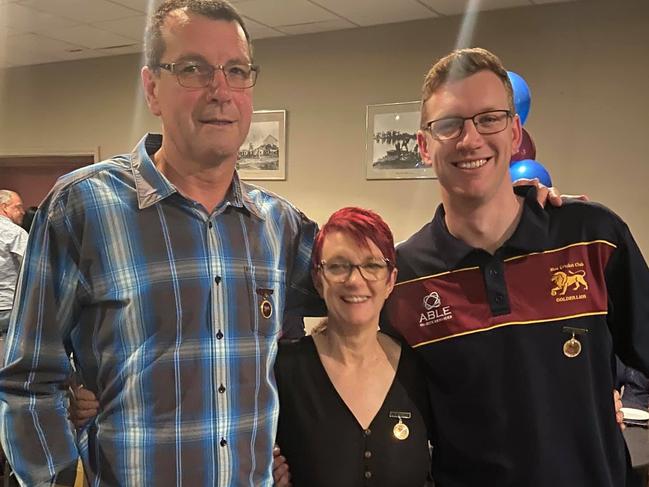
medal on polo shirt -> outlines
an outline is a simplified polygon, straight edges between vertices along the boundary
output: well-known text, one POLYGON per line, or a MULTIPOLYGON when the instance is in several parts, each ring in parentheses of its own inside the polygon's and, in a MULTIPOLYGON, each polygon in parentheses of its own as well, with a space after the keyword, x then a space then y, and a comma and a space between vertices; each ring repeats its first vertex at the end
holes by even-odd
POLYGON ((411 412, 391 411, 390 410, 389 415, 390 418, 397 418, 398 422, 394 425, 393 430, 393 434, 395 438, 401 441, 406 440, 409 436, 409 428, 402 420, 411 418, 411 412))
POLYGON ((270 297, 273 293, 273 289, 257 288, 257 293, 262 299, 259 305, 259 309, 262 317, 266 319, 270 319, 273 313, 273 307, 271 302, 270 297))
POLYGON ((577 339, 576 335, 584 334, 588 332, 588 329, 577 328, 567 327, 563 327, 563 333, 571 333, 571 337, 563 345, 563 352, 566 357, 570 358, 574 358, 578 356, 581 352, 582 346, 581 342, 577 339))

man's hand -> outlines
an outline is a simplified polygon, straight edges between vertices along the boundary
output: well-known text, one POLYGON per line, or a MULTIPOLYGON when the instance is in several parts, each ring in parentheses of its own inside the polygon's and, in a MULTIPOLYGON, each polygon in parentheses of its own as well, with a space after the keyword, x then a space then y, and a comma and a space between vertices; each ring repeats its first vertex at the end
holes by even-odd
POLYGON ((278 445, 275 445, 273 449, 273 471, 274 487, 291 487, 289 467, 285 457, 281 455, 280 449, 278 445))
POLYGON ((535 186, 537 189, 537 201, 543 208, 548 204, 555 207, 560 207, 563 203, 563 199, 577 199, 583 201, 588 201, 588 197, 585 195, 560 195, 556 187, 548 187, 542 184, 537 178, 533 179, 519 179, 514 182, 512 186, 535 186))
POLYGON ((615 411, 616 415, 616 420, 621 430, 625 430, 626 426, 623 421, 624 419, 624 414, 621 410, 623 405, 620 394, 617 390, 614 389, 613 394, 615 411))
POLYGON ((69 418, 75 426, 77 428, 81 428, 97 415, 99 407, 99 403, 93 392, 85 389, 83 385, 72 384, 69 389, 70 395, 69 418))

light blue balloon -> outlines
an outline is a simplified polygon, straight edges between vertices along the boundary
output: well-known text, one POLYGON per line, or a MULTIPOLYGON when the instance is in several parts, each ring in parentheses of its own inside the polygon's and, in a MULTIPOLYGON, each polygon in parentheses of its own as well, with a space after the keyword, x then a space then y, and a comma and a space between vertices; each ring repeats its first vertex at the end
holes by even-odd
POLYGON ((511 71, 507 71, 513 89, 515 109, 521 120, 521 124, 525 124, 530 110, 531 100, 531 96, 529 88, 524 79, 516 73, 511 71))
POLYGON ((522 178, 531 179, 537 178, 544 186, 552 187, 552 181, 549 172, 538 161, 530 159, 526 159, 515 162, 511 165, 509 169, 512 182, 522 178))

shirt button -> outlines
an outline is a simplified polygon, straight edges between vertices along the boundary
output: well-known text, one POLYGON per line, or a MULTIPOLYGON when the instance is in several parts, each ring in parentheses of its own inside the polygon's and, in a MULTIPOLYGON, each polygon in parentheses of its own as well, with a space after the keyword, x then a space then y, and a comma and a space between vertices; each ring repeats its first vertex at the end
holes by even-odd
POLYGON ((220 393, 224 393, 226 389, 223 384, 221 384, 218 389, 219 394, 220 393))
POLYGON ((371 451, 365 451, 364 454, 364 458, 368 459, 371 458, 372 454, 371 451))
POLYGON ((490 270, 489 268, 489 275, 492 277, 496 277, 498 274, 498 270, 496 269, 491 268, 490 270))
POLYGON ((220 340, 221 339, 222 339, 224 335, 223 334, 220 329, 219 331, 218 329, 217 335, 216 333, 216 338, 220 340))
POLYGON ((498 304, 499 304, 503 303, 504 299, 503 295, 501 294, 496 294, 495 298, 495 302, 498 304))
POLYGON ((368 429, 364 430, 363 434, 365 435, 363 436, 367 436, 366 437, 371 435, 371 431, 368 427, 368 429))
POLYGON ((210 220, 208 223, 208 226, 210 229, 213 228, 213 224, 210 220))
POLYGON ((366 471, 364 472, 364 476, 366 479, 370 479, 372 476, 372 472, 370 471, 366 471))
POLYGON ((227 439, 226 441, 223 437, 220 441, 220 445, 221 447, 225 447, 227 444, 227 439))
POLYGON ((220 284, 221 280, 221 277, 220 276, 216 276, 215 279, 214 279, 217 285, 220 284))

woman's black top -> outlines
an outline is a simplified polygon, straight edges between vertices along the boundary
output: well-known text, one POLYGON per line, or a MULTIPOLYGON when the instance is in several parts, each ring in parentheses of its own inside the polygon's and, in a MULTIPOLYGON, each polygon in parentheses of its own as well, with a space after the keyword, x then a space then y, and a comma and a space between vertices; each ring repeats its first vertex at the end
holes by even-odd
POLYGON ((288 463, 294 487, 358 487, 362 486, 421 487, 425 485, 430 467, 426 421, 431 417, 425 378, 420 372, 414 352, 407 347, 403 347, 394 380, 380 409, 367 430, 363 429, 335 389, 321 362, 312 338, 308 336, 297 341, 280 343, 275 369, 280 401, 280 410, 277 442, 288 463), (401 420, 409 429, 408 437, 401 440, 396 438, 393 430, 400 418, 410 414, 410 418, 401 420))

